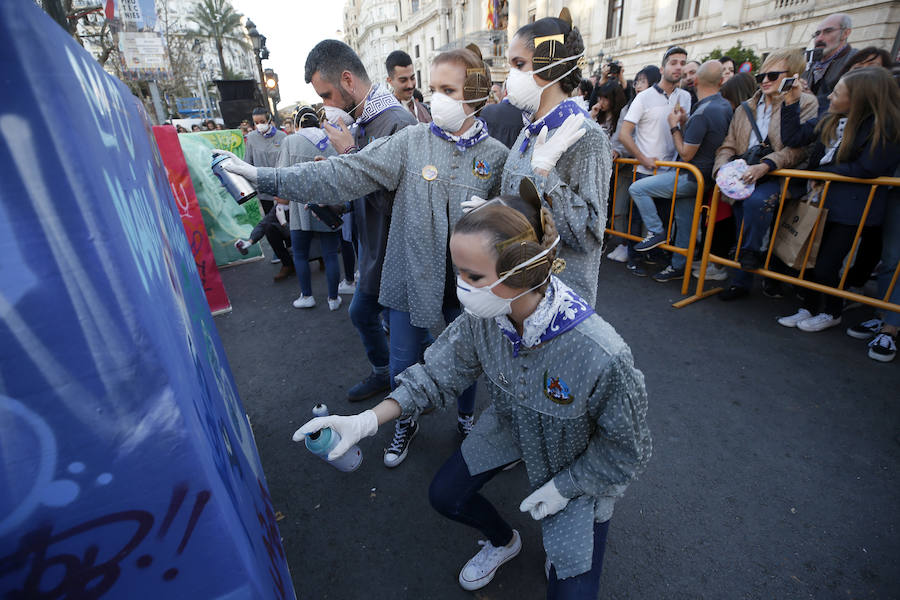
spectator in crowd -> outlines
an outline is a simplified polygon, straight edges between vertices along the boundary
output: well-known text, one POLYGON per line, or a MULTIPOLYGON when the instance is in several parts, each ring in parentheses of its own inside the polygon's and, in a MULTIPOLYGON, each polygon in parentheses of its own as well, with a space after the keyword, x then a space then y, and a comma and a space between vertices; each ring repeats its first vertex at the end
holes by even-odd
POLYGON ((246 137, 249 133, 253 129, 249 121, 243 120, 239 126, 246 143, 246 137))
POLYGON ((842 76, 851 70, 865 67, 880 66, 890 71, 894 65, 890 55, 887 51, 877 47, 869 46, 855 52, 846 62, 840 74, 842 76))
POLYGON ((734 59, 726 55, 718 59, 723 66, 723 79, 722 81, 723 85, 729 81, 736 74, 735 63, 734 59))
POLYGON ((413 98, 418 102, 423 105, 428 109, 430 115, 430 109, 429 105, 425 102, 424 97, 421 91, 418 88, 413 91, 413 98))
POLYGON ((743 102, 752 97, 757 90, 758 86, 753 76, 748 73, 738 73, 723 83, 720 92, 723 97, 728 100, 734 111, 743 102))
POLYGON ((593 91, 594 87, 593 83, 588 79, 582 78, 579 84, 578 89, 580 95, 587 105, 592 96, 593 91))
MULTIPOLYGON (((616 231, 625 231, 626 220, 629 212, 629 204, 627 190, 634 176, 634 167, 630 164, 620 164, 614 173, 615 203, 613 214, 609 217, 616 231)), ((635 77, 633 87, 636 94, 641 92, 660 81, 661 73, 658 67, 654 65, 648 65, 639 71, 635 77)), ((623 121, 634 99, 631 99, 620 112, 615 130, 610 139, 614 159, 621 157, 626 158, 631 158, 630 152, 624 147, 619 138, 623 121)), ((607 257, 617 262, 628 262, 628 245, 624 243, 616 246, 614 250, 608 253, 607 257)), ((642 221, 638 220, 632 232, 639 234, 642 221)))
POLYGON ((601 260, 611 173, 611 151, 608 137, 570 95, 578 87, 581 77, 578 61, 584 54, 584 44, 579 31, 572 23, 567 9, 560 13, 567 18, 543 18, 520 28, 510 42, 508 49, 509 71, 507 86, 510 102, 524 111, 529 121, 510 151, 503 171, 502 190, 505 195, 518 195, 523 178, 531 180, 551 207, 555 221, 563 232, 560 253, 567 265, 560 277, 593 307, 596 300, 599 265, 601 260))
POLYGON ((208 131, 212 131, 216 130, 216 124, 214 120, 210 119, 204 122, 204 126, 208 131))
MULTIPOLYGON (((668 116, 667 120, 680 161, 694 165, 704 177, 705 182, 709 183, 717 150, 724 139, 733 114, 730 104, 719 94, 722 66, 716 59, 704 62, 695 75, 698 102, 688 118, 688 111, 677 104, 668 116)), ((689 245, 698 184, 694 176, 686 171, 669 170, 663 173, 642 178, 631 185, 629 192, 648 230, 647 238, 633 247, 637 252, 647 252, 668 241, 663 223, 658 214, 653 198, 671 197, 675 192, 675 246, 686 249, 689 245)), ((686 257, 678 253, 673 253, 670 264, 652 278, 657 281, 662 282, 684 278, 686 257)))
POLYGON ((626 104, 625 93, 621 86, 613 82, 608 82, 597 91, 596 100, 595 104, 591 108, 590 114, 607 134, 607 135, 612 136, 616 130, 622 110, 626 104))
MULTIPOLYGON (((354 51, 344 43, 336 40, 325 40, 316 45, 306 59, 305 77, 323 100, 326 120, 331 123, 322 125, 335 139, 340 138, 340 146, 331 143, 339 153, 353 153, 392 135, 417 122, 414 116, 385 87, 372 85, 364 66, 354 51), (355 123, 352 136, 343 130, 355 123)), ((355 402, 365 400, 390 389, 390 351, 380 315, 385 309, 379 298, 391 219, 391 210, 395 196, 392 190, 377 189, 351 200, 353 223, 357 234, 359 279, 349 309, 350 318, 360 337, 372 369, 369 375, 348 390, 348 401, 355 402)))
POLYGON ((696 104, 698 100, 696 92, 696 77, 700 64, 697 60, 688 60, 685 65, 683 75, 680 83, 680 87, 688 92, 691 96, 692 106, 696 104))
MULTIPOLYGON (((340 267, 338 257, 341 239, 340 225, 331 227, 321 220, 311 209, 311 205, 301 205, 295 202, 290 202, 290 228, 291 246, 301 294, 293 303, 294 308, 313 308, 316 304, 312 291, 309 263, 309 251, 313 237, 318 238, 325 267, 328 292, 328 306, 331 311, 337 310, 342 303, 339 295, 340 267)), ((284 142, 276 166, 285 167, 337 154, 324 131, 320 128, 318 118, 310 106, 301 106, 290 122, 299 124, 297 133, 288 137, 284 142)), ((334 220, 340 224, 339 217, 334 212, 334 220)), ((331 210, 331 207, 317 207, 323 210, 331 210)))
POLYGON ((199 132, 201 131, 201 127, 197 124, 193 124, 191 127, 191 131, 194 132, 199 132))
POLYGON ((588 109, 592 108, 596 102, 599 89, 609 83, 620 85, 623 89, 627 89, 627 82, 620 62, 609 60, 600 67, 600 75, 588 100, 588 109))
MULTIPOLYGON (((691 107, 690 94, 677 87, 688 53, 680 47, 671 47, 664 54, 660 81, 636 96, 626 115, 619 134, 619 140, 633 157, 639 161, 636 170, 636 179, 652 175, 656 169, 660 172, 667 171, 668 167, 656 167, 655 161, 672 161, 676 159, 677 153, 667 119, 669 113, 678 106, 689 112, 691 107)), ((638 252, 634 250, 635 242, 628 242, 628 270, 638 276, 647 276, 638 252)), ((642 221, 637 210, 632 212, 632 234, 640 234, 642 221)))
MULTIPOLYGON (((900 90, 887 70, 879 66, 850 71, 836 83, 831 93, 828 111, 818 122, 811 120, 801 124, 798 106, 800 86, 796 85, 786 96, 781 115, 782 140, 790 146, 802 147, 814 140, 808 168, 854 178, 868 179, 893 174, 900 164, 900 90)), ((852 250, 858 227, 863 217, 870 190, 868 185, 832 182, 825 201, 828 211, 821 243, 811 280, 829 287, 838 287, 845 259, 852 250)), ((882 228, 886 209, 887 189, 881 186, 872 198, 852 267, 848 265, 847 285, 861 287, 869 278, 881 256, 882 228)), ((806 289, 803 306, 796 314, 778 319, 781 325, 807 332, 817 332, 841 324, 843 299, 806 289)), ((822 185, 811 185, 810 196, 819 196, 822 185)), ((875 353, 891 350, 875 344, 875 353)))
POLYGON ((189 131, 180 125, 177 125, 176 128, 176 132, 180 134, 181 133, 186 133, 189 131))
POLYGON ((385 64, 387 72, 387 82, 391 87, 397 100, 421 123, 430 123, 433 119, 426 107, 418 100, 413 95, 417 85, 415 72, 411 57, 405 52, 401 50, 395 50, 387 56, 385 64))
POLYGON ((503 96, 502 85, 495 83, 491 85, 491 90, 489 98, 486 104, 489 105, 498 103, 502 100, 503 96))
POLYGON ((294 123, 293 119, 285 119, 282 124, 281 130, 285 132, 285 134, 290 135, 294 133, 295 129, 294 123))
MULTIPOLYGON (((720 300, 731 301, 747 296, 750 292, 754 278, 752 271, 762 266, 764 260, 763 245, 780 201, 782 184, 779 179, 766 176, 775 169, 796 167, 808 156, 805 149, 786 146, 782 141, 780 120, 782 101, 779 89, 783 80, 794 73, 802 72, 804 65, 802 51, 788 49, 775 51, 766 58, 756 78, 761 88, 736 110, 724 142, 717 152, 713 174, 726 163, 744 156, 759 144, 772 150, 756 164, 751 165, 743 177, 744 184, 756 184, 753 193, 744 200, 734 200, 732 205, 738 236, 742 241, 738 257, 742 269, 734 273, 729 288, 718 295, 720 300), (756 135, 753 123, 760 132, 762 140, 756 135), (743 221, 743 234, 739 233, 743 221)), ((817 115, 817 103, 814 96, 802 93, 799 100, 799 120, 804 123, 817 115)))
POLYGON ((439 406, 482 374, 493 379, 500 372, 504 399, 491 404, 471 434, 437 472, 429 488, 429 502, 443 516, 479 530, 487 538, 479 552, 462 567, 458 579, 463 590, 472 591, 486 587, 501 566, 521 552, 522 538, 479 491, 485 484, 519 459, 525 463, 531 492, 518 507, 541 522, 548 599, 597 599, 607 534, 615 503, 651 458, 651 439, 646 419, 647 403, 643 374, 635 368, 629 347, 587 304, 550 272, 556 235, 549 220, 541 236, 519 212, 505 206, 489 204, 460 218, 451 240, 452 255, 459 272, 457 292, 469 311, 448 327, 426 353, 424 363, 413 365, 401 375, 399 388, 375 408, 358 415, 320 417, 307 422, 294 435, 294 441, 328 426, 340 434, 342 444, 333 451, 336 458, 391 419, 417 416, 439 406), (506 315, 497 318, 480 302, 472 304, 475 295, 492 297, 491 305, 506 306, 506 315), (541 345, 540 369, 529 368, 530 357, 523 349, 541 345), (509 350, 511 340, 525 331, 522 354, 509 350))
MULTIPOLYGON (((474 116, 489 96, 490 80, 480 57, 466 48, 439 54, 432 63, 430 76, 434 122, 406 128, 355 153, 346 126, 330 134, 330 140, 341 156, 280 169, 255 169, 233 157, 226 168, 245 174, 251 182, 258 180, 259 189, 305 203, 339 204, 358 196, 381 190, 396 191, 390 218, 390 233, 383 265, 379 302, 390 309, 390 365, 393 378, 419 360, 430 335, 428 329, 454 320, 460 313, 447 247, 451 228, 462 215, 463 202, 470 202, 471 196, 494 197, 500 190, 500 175, 509 150, 488 135, 483 122, 474 116)), ((383 455, 386 467, 395 467, 402 463, 419 428, 415 420, 405 419, 396 423, 394 439, 383 455)), ((465 437, 474 423, 475 387, 465 390, 458 399, 458 431, 465 437)), ((334 93, 318 88, 315 75, 312 83, 327 104, 334 93)), ((388 92, 389 102, 379 101, 372 104, 376 109, 392 102, 401 111, 405 111, 388 92)), ((355 110, 352 98, 345 105, 355 110)))
POLYGON ((819 104, 819 114, 824 113, 829 104, 828 97, 839 78, 845 65, 855 52, 848 41, 850 35, 852 31, 852 23, 850 15, 839 13, 828 16, 821 21, 813 35, 814 50, 820 52, 822 57, 811 60, 802 76, 808 87, 809 91, 817 97, 819 104))
POLYGON ((216 122, 215 127, 216 130, 224 130, 224 125, 221 123, 216 122))
POLYGON ((499 96, 500 100, 497 104, 485 106, 480 113, 480 117, 486 122, 490 135, 504 144, 507 148, 511 148, 523 127, 522 110, 512 105, 507 97, 505 85, 501 89, 499 96))
MULTIPOLYGON (((255 129, 247 134, 245 148, 244 159, 247 163, 259 167, 274 167, 277 163, 286 134, 275 127, 267 110, 261 107, 257 107, 252 112, 252 119, 255 129)), ((258 197, 264 214, 268 215, 274 205, 274 197, 269 194, 259 193, 258 197)), ((275 258, 281 258, 278 251, 275 258)))

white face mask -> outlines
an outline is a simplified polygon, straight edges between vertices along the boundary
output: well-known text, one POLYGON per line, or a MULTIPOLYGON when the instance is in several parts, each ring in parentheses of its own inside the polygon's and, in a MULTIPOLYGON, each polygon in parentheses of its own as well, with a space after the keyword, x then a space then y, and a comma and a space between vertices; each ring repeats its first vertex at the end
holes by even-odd
POLYGON ((583 50, 580 54, 566 58, 536 70, 526 71, 511 68, 506 82, 507 96, 511 104, 520 109, 529 112, 536 112, 540 104, 541 95, 546 88, 559 81, 578 68, 577 64, 561 76, 540 87, 534 79, 533 75, 552 68, 563 62, 575 61, 585 54, 583 50))
POLYGON ((515 267, 491 284, 483 287, 475 287, 468 284, 458 275, 457 280, 457 297, 466 311, 476 317, 487 319, 511 313, 511 306, 512 302, 536 289, 545 283, 549 277, 535 286, 511 298, 502 298, 494 294, 491 290, 496 286, 522 269, 545 257, 559 242, 558 236, 551 246, 529 259, 515 267))
POLYGON ((254 125, 256 129, 259 133, 263 134, 267 133, 269 129, 270 125, 269 123, 262 123, 254 125))
POLYGON ((339 122, 343 122, 347 126, 349 126, 356 121, 350 114, 340 108, 326 105, 324 108, 326 120, 336 127, 339 122))
POLYGON ((431 105, 432 117, 435 124, 443 130, 449 133, 453 133, 459 131, 468 117, 473 116, 477 111, 470 114, 465 112, 463 104, 478 102, 488 99, 487 97, 470 100, 459 100, 451 98, 445 94, 438 92, 432 93, 431 105))

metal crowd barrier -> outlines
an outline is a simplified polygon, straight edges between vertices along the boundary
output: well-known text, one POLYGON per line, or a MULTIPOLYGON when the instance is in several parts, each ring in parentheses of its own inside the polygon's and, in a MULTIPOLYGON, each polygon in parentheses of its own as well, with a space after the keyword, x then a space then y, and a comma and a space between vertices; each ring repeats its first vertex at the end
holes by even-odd
MULTIPOLYGON (((762 267, 751 272, 759 275, 889 311, 900 312, 900 305, 891 303, 889 299, 900 275, 900 263, 895 268, 891 282, 884 297, 877 299, 843 289, 850 268, 856 255, 859 240, 869 213, 876 189, 880 186, 900 186, 900 177, 882 177, 875 179, 857 179, 823 172, 782 169, 772 172, 772 176, 783 176, 782 192, 765 261, 762 267), (775 244, 775 234, 781 219, 789 183, 792 178, 825 182, 818 205, 818 217, 810 235, 813 239, 820 227, 824 227, 822 212, 826 205, 828 192, 832 182, 854 183, 871 186, 868 196, 841 279, 837 288, 827 286, 803 279, 812 245, 808 244, 798 276, 789 275, 770 270, 769 266, 775 244)), ((710 262, 731 268, 740 268, 739 257, 741 242, 740 235, 737 244, 738 252, 734 260, 712 254, 711 247, 721 195, 718 186, 715 186, 709 208, 707 232, 700 260, 700 271, 695 293, 672 305, 679 308, 720 292, 722 288, 704 289, 706 270, 710 262)), ((700 210, 695 210, 692 234, 692 243, 695 237, 700 210)), ((691 272, 686 269, 685 284, 691 272)), ((687 286, 683 284, 682 293, 686 293, 687 286)))
MULTIPOLYGON (((682 295, 688 294, 691 272, 699 228, 705 190, 703 176, 695 166, 689 163, 673 161, 655 161, 656 167, 670 167, 676 169, 676 179, 671 198, 667 231, 667 240, 671 240, 674 223, 675 200, 677 192, 677 177, 683 169, 693 174, 697 182, 697 189, 693 214, 691 232, 688 248, 681 248, 666 242, 659 247, 665 250, 683 255, 686 259, 685 272, 681 291, 682 295)), ((631 229, 633 211, 636 209, 629 195, 626 200, 629 204, 628 217, 625 231, 619 231, 615 229, 616 190, 618 186, 619 166, 624 164, 639 165, 638 160, 630 158, 617 158, 614 162, 614 170, 611 205, 608 209, 608 214, 612 215, 610 226, 605 229, 606 233, 631 241, 641 241, 643 236, 629 233, 631 229)), ((636 179, 636 170, 632 172, 632 184, 636 179)))

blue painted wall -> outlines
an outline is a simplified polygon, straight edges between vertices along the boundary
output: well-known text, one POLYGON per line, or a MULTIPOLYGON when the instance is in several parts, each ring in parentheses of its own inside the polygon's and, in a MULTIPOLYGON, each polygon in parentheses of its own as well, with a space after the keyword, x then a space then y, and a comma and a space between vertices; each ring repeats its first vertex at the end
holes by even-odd
POLYGON ((31 1, 0 2, 0 326, 0 597, 13 599, 66 598, 294 598, 294 594, 255 443, 210 313, 143 107, 128 91, 31 1))

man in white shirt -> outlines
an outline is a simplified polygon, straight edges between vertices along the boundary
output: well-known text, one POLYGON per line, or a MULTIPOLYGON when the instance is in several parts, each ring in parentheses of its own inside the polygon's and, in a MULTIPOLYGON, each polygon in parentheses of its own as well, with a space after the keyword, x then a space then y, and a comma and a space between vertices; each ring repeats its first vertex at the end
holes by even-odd
POLYGON ((411 57, 405 52, 401 50, 395 50, 387 56, 385 64, 387 72, 387 82, 393 90, 394 95, 407 110, 409 110, 420 123, 429 123, 433 120, 426 106, 414 98, 413 94, 416 88, 416 76, 411 57))
MULTIPOLYGON (((624 119, 619 134, 619 141, 639 163, 636 168, 636 179, 653 175, 656 168, 655 161, 676 161, 678 156, 667 119, 668 115, 678 106, 689 115, 691 106, 691 98, 688 92, 678 87, 687 59, 687 52, 681 47, 670 47, 663 56, 660 81, 637 95, 624 119)), ((629 242, 629 252, 628 269, 637 276, 646 276, 646 272, 640 264, 637 253, 633 250, 634 242, 629 242)), ((636 210, 632 212, 631 232, 640 236, 641 222, 636 210)), ((668 167, 658 167, 659 172, 667 171, 668 167)))

